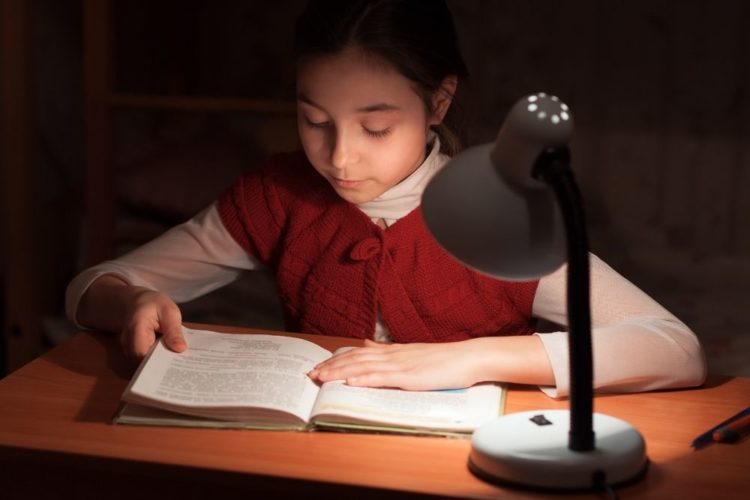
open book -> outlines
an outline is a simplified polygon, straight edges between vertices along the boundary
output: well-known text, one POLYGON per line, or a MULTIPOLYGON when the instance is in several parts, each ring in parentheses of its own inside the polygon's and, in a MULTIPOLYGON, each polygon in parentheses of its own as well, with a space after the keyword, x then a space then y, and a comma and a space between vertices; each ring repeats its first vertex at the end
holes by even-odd
POLYGON ((506 388, 496 384, 480 384, 467 389, 432 391, 412 391, 347 386, 343 381, 332 381, 319 386, 306 375, 317 364, 334 354, 313 343, 296 337, 256 334, 228 334, 183 328, 189 349, 182 353, 171 352, 159 341, 144 360, 121 397, 126 403, 115 418, 115 423, 150 425, 175 425, 205 427, 229 427, 271 429, 312 430, 321 428, 449 435, 467 434, 482 424, 501 414, 504 408, 506 388))

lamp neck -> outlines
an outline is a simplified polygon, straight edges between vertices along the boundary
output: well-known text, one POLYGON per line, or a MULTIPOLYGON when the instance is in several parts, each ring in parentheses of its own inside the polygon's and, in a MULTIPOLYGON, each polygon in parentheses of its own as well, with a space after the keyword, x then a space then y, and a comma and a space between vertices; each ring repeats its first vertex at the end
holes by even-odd
POLYGON ((593 451, 595 444, 595 438, 593 430, 593 364, 591 334, 590 301, 589 252, 582 198, 575 182, 574 175, 570 167, 570 153, 568 147, 546 148, 538 157, 532 172, 533 177, 549 185, 557 197, 566 231, 568 260, 567 279, 567 298, 569 329, 568 335, 570 375, 570 420, 569 449, 577 451, 593 451))

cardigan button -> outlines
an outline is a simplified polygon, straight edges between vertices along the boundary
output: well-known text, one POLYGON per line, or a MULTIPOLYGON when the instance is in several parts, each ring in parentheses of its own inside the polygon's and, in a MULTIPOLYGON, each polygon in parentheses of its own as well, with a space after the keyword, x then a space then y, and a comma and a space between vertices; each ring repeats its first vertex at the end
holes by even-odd
POLYGON ((351 260, 362 261, 368 260, 379 254, 381 250, 381 242, 376 238, 372 237, 363 240, 356 244, 352 249, 350 253, 351 260))

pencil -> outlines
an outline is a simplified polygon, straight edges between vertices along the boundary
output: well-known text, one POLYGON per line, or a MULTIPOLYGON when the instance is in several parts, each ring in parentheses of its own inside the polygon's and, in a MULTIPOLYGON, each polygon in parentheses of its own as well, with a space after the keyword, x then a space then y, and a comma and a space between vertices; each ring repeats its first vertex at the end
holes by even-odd
POLYGON ((750 434, 750 415, 746 415, 731 422, 715 431, 712 436, 714 442, 733 443, 738 441, 743 437, 750 434))
POLYGON ((695 438, 691 444, 692 447, 697 450, 713 442, 713 433, 732 422, 750 414, 750 407, 747 407, 724 421, 695 438))

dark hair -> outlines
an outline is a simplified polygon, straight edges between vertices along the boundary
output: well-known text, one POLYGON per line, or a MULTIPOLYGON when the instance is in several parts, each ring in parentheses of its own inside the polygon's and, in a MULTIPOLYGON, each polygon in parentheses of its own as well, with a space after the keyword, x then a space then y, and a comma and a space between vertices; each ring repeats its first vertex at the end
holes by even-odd
MULTIPOLYGON (((310 0, 295 24, 294 54, 297 64, 310 57, 337 54, 350 47, 357 47, 391 64, 404 76, 415 83, 428 112, 432 112, 431 96, 440 86, 445 77, 455 75, 460 79, 468 75, 467 69, 459 50, 452 16, 444 0, 310 0)), ((441 140, 441 149, 452 156, 461 149, 459 137, 451 128, 456 108, 452 105, 442 123, 434 128, 441 140)))

